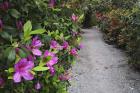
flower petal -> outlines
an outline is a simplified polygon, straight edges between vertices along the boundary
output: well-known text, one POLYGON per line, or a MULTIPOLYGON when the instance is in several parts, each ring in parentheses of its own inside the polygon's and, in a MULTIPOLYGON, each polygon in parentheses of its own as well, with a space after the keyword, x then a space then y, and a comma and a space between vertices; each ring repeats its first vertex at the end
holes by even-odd
POLYGON ((52 76, 55 74, 55 70, 54 67, 50 66, 49 69, 52 76))
POLYGON ((56 57, 52 58, 47 64, 47 66, 52 66, 58 62, 58 58, 56 57))
POLYGON ((44 54, 44 57, 50 56, 53 57, 55 56, 55 54, 51 52, 50 53, 47 49, 44 54))
POLYGON ((32 61, 28 61, 26 66, 25 69, 26 70, 30 70, 34 67, 34 63, 32 61))
POLYGON ((21 82, 21 77, 20 73, 16 72, 13 77, 14 82, 16 83, 21 82))
POLYGON ((23 73, 22 74, 23 78, 26 80, 33 80, 34 77, 33 74, 28 71, 27 71, 23 73))
POLYGON ((42 52, 38 49, 32 49, 32 53, 37 56, 41 56, 42 54, 42 52))
POLYGON ((18 71, 22 68, 20 67, 24 68, 25 67, 27 63, 26 64, 27 60, 26 58, 21 58, 23 59, 20 59, 18 63, 16 63, 14 67, 16 71, 18 71))

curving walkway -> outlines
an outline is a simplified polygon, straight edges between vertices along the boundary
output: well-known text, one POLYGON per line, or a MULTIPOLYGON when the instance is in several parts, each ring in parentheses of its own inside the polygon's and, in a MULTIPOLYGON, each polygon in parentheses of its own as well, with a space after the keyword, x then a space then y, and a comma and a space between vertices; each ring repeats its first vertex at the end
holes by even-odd
POLYGON ((127 63, 127 58, 124 53, 120 50, 117 49, 111 45, 106 44, 103 39, 102 36, 102 34, 95 28, 91 28, 93 29, 84 29, 82 30, 86 33, 84 34, 83 35, 83 40, 82 42, 84 46, 85 47, 81 50, 79 60, 78 58, 77 62, 72 69, 73 76, 72 80, 70 80, 72 86, 69 87, 69 93, 140 93, 140 73, 137 72, 132 70, 127 63))

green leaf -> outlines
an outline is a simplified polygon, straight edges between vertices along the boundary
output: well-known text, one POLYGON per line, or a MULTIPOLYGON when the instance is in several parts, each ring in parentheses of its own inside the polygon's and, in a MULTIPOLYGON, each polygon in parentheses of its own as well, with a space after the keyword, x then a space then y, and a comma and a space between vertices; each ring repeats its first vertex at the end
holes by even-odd
POLYGON ((14 68, 9 68, 8 71, 10 73, 14 72, 14 68))
POLYGON ((1 37, 9 41, 10 41, 10 37, 12 37, 6 32, 1 32, 0 35, 1 37))
POLYGON ((65 40, 68 40, 70 37, 70 35, 65 37, 64 36, 65 40))
POLYGON ((31 21, 27 21, 24 25, 23 29, 24 27, 24 32, 27 32, 32 30, 32 26, 31 21))
POLYGON ((15 49, 11 49, 9 52, 8 56, 8 60, 12 62, 13 61, 15 60, 16 56, 16 54, 15 49))
POLYGON ((21 58, 26 58, 27 56, 26 52, 24 50, 20 49, 19 50, 19 54, 21 58))
POLYGON ((15 63, 18 63, 21 58, 17 55, 16 54, 16 58, 15 63))
POLYGON ((33 31, 32 32, 31 30, 30 35, 37 34, 42 34, 47 30, 43 29, 38 29, 33 31))
POLYGON ((62 11, 60 10, 62 9, 56 8, 54 9, 53 10, 53 11, 58 12, 62 11))
POLYGON ((32 26, 31 21, 27 21, 24 25, 23 30, 24 28, 24 39, 25 41, 30 39, 31 36, 30 35, 31 29, 32 31, 32 26))
POLYGON ((8 76, 8 79, 13 79, 13 76, 8 76))
POLYGON ((39 66, 41 66, 41 67, 45 65, 46 65, 46 61, 44 61, 40 60, 39 66))
POLYGON ((13 15, 13 17, 18 19, 20 16, 21 15, 20 12, 19 12, 15 9, 10 9, 9 11, 11 15, 12 17, 13 15))
POLYGON ((62 32, 60 35, 60 39, 63 39, 64 35, 62 32))
POLYGON ((29 41, 27 40, 31 39, 31 36, 26 36, 25 38, 24 36, 24 41, 29 41))
POLYGON ((84 14, 80 15, 80 16, 78 20, 80 23, 84 18, 84 14))
POLYGON ((38 66, 32 69, 35 71, 45 71, 49 69, 48 67, 44 67, 38 66))
POLYGON ((34 75, 37 74, 33 71, 29 71, 34 75))

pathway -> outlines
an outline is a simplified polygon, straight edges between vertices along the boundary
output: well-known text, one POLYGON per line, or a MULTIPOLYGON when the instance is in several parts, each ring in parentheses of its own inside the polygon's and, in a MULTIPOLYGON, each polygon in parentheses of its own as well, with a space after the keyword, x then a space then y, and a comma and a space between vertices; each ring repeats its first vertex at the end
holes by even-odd
POLYGON ((72 86, 69 87, 69 93, 140 93, 140 73, 137 72, 131 69, 127 63, 127 58, 124 53, 124 52, 118 49, 117 49, 111 45, 106 44, 103 39, 102 36, 101 31, 100 33, 97 29, 93 28, 94 29, 84 29, 85 34, 83 34, 83 40, 82 42, 84 46, 80 53, 80 57, 77 61, 77 62, 72 69, 73 76, 72 80, 70 80, 72 86))

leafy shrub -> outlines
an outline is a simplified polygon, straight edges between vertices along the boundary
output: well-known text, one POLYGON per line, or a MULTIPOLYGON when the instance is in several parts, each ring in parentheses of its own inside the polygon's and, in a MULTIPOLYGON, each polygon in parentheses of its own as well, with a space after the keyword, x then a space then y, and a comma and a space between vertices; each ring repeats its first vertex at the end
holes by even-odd
POLYGON ((103 10, 98 11, 98 8, 96 11, 96 17, 98 21, 99 25, 101 29, 105 34, 105 38, 108 43, 112 43, 115 44, 120 47, 126 50, 131 57, 131 58, 130 62, 138 67, 139 67, 140 59, 139 60, 140 52, 140 39, 139 41, 140 36, 139 27, 140 27, 139 22, 140 22, 139 17, 140 12, 139 9, 140 9, 139 5, 137 5, 138 0, 123 0, 119 2, 118 0, 114 0, 112 1, 106 2, 99 4, 96 7, 102 6, 106 7, 107 11, 103 10), (103 3, 108 3, 108 5, 107 5, 103 3))
MULTIPOLYGON (((73 62, 74 62, 80 48, 80 43, 81 37, 80 33, 80 28, 79 26, 82 21, 83 17, 82 11, 77 9, 76 12, 72 1, 69 1, 53 0, 6 0, 2 1, 0 0, 0 53, 1 51, 0 58, 0 92, 3 93, 26 93, 24 92, 31 93, 67 93, 67 86, 69 85, 68 80, 70 76, 68 70, 71 66, 73 62)), ((76 7, 80 7, 80 5, 76 4, 76 7)))

